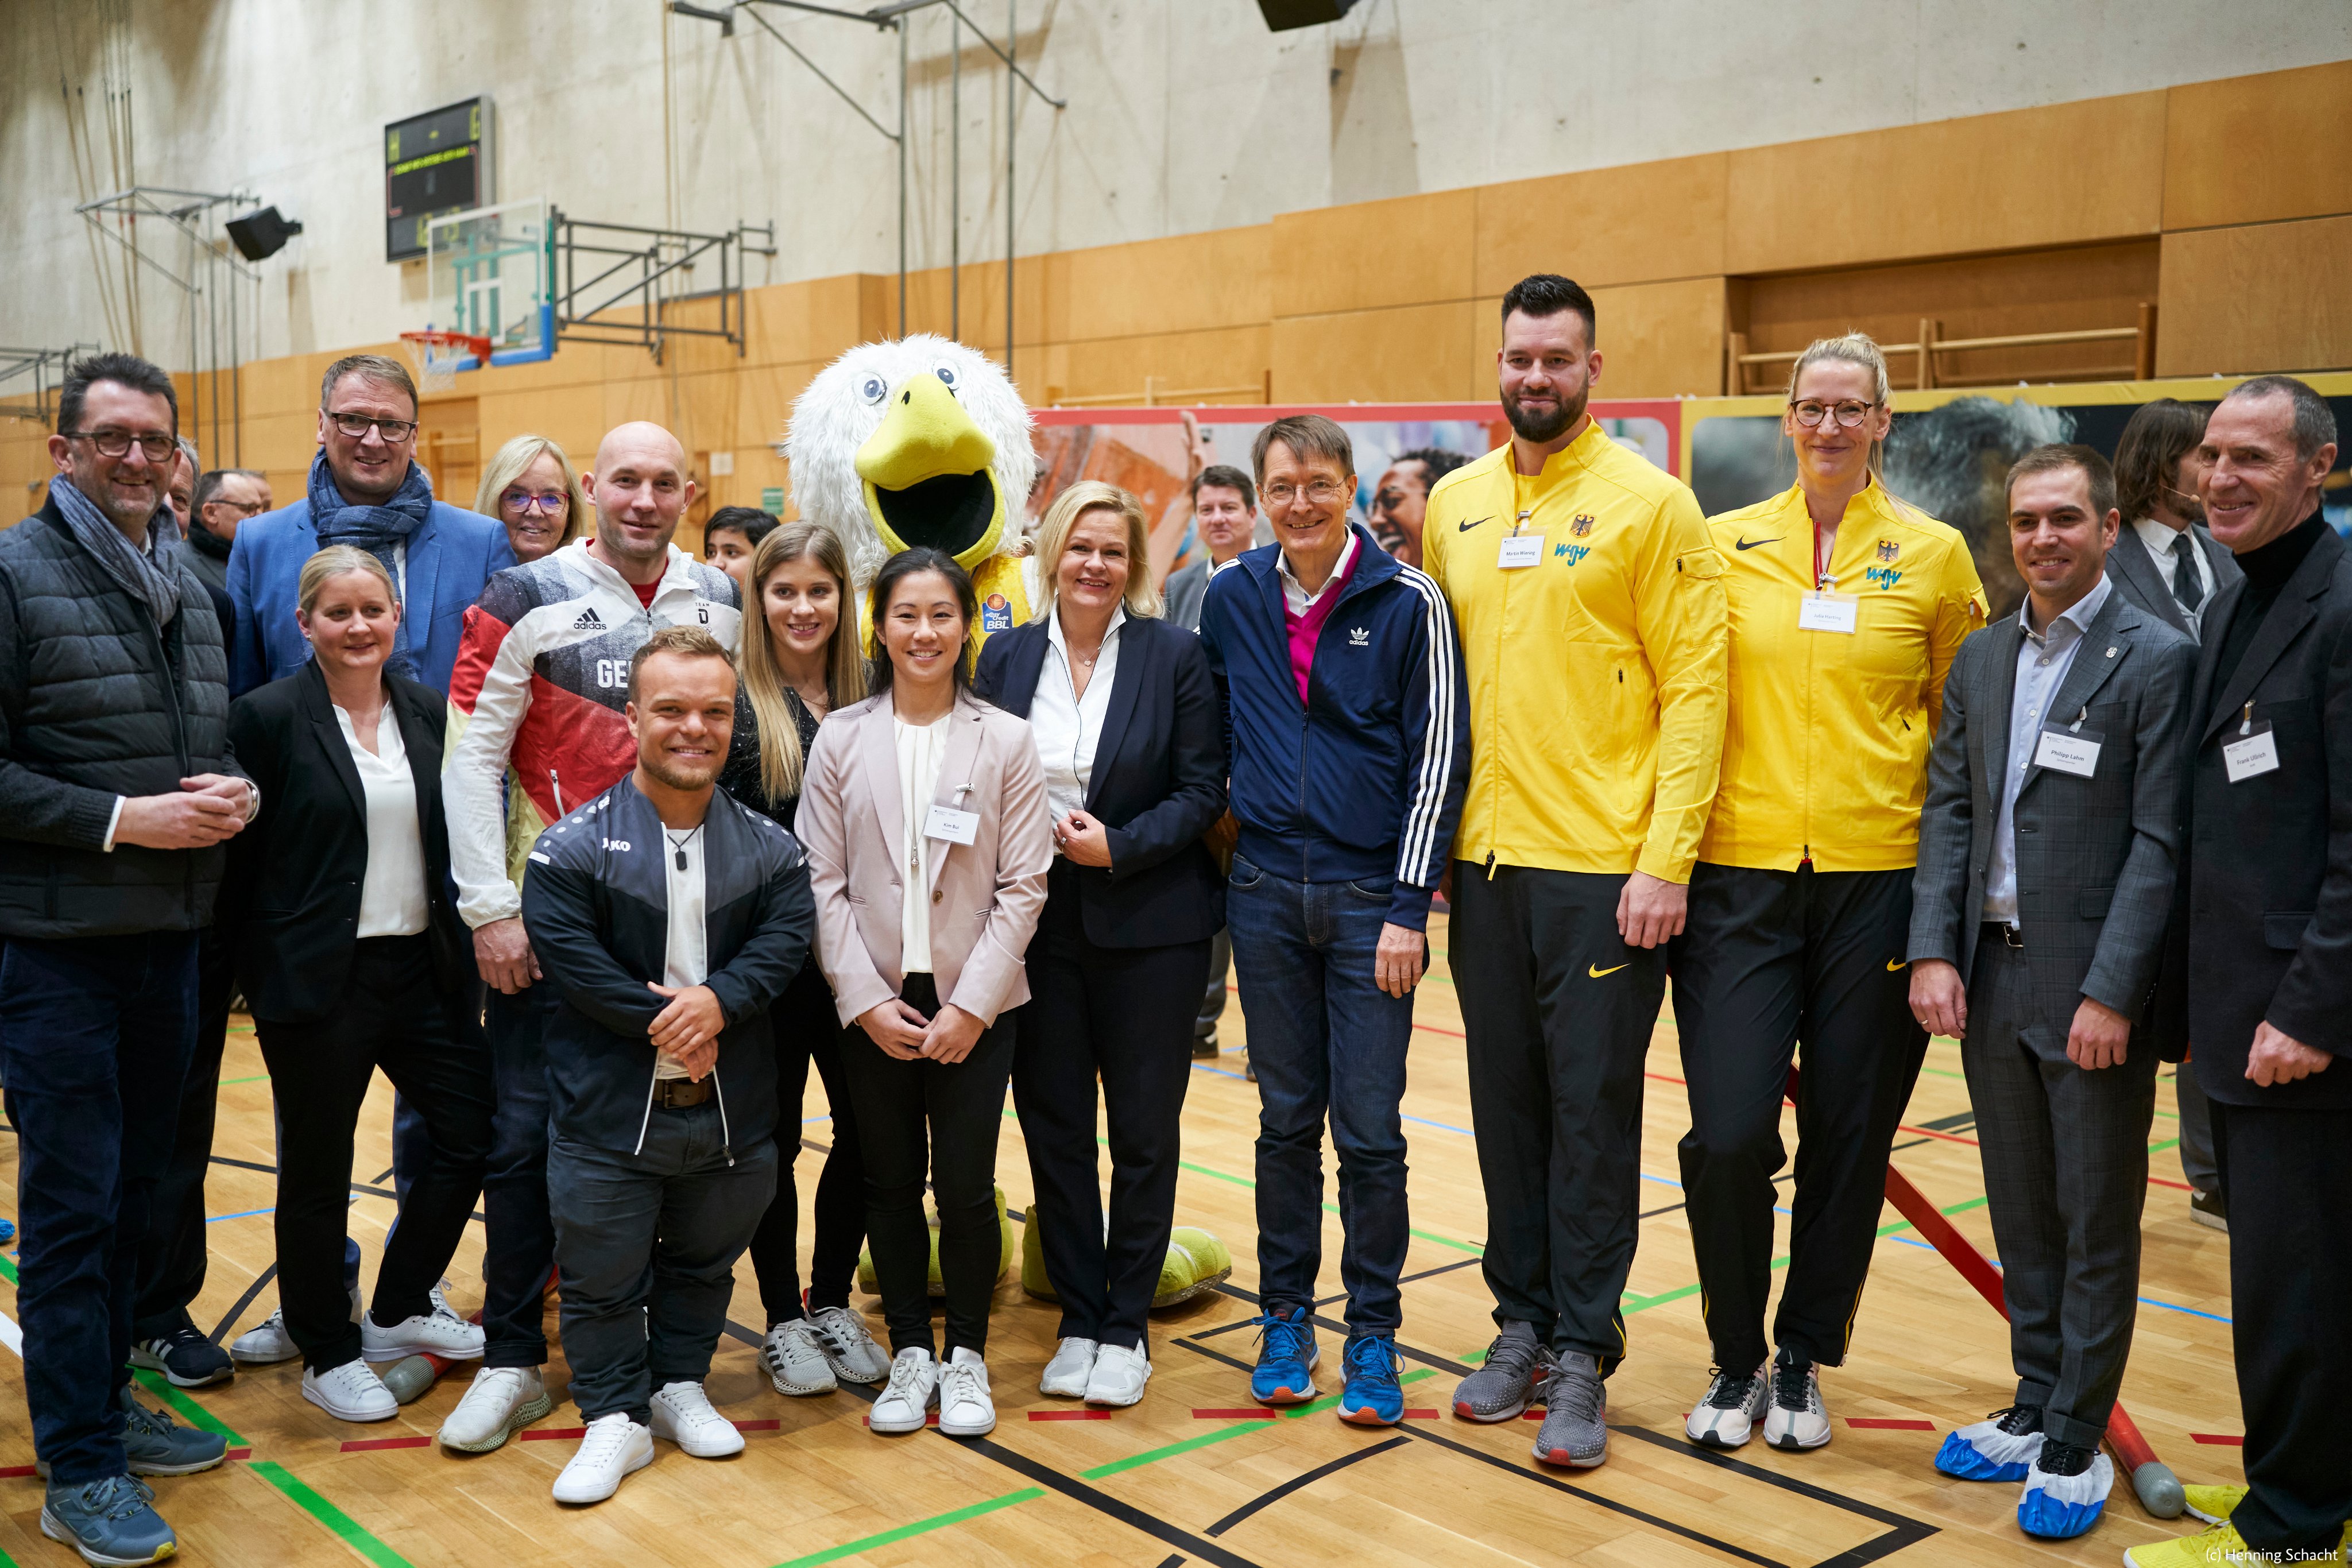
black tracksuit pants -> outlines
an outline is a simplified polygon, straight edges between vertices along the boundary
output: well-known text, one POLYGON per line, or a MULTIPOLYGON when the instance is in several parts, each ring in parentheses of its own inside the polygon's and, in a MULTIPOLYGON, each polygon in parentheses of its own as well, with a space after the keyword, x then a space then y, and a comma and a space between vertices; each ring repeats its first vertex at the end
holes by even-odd
POLYGON ((1843 1363, 1874 1251, 1892 1141, 1923 1061, 1927 1036, 1910 1013, 1906 954, 1912 904, 1912 869, 1852 873, 1787 872, 1698 863, 1693 873, 1685 933, 1672 944, 1675 1011, 1693 1124, 1680 1144, 1680 1165, 1714 1360, 1727 1372, 1747 1373, 1764 1362, 1775 1343, 1826 1365, 1843 1363), (1801 1040, 1803 1050, 1796 1110, 1798 1137, 1788 1274, 1769 1342, 1763 1332, 1774 1236, 1775 1177, 1787 1161, 1779 1124, 1789 1071, 1801 1040))
POLYGON ((770 1012, 779 1071, 776 1193, 749 1246, 768 1327, 826 1307, 845 1307, 866 1228, 865 1176, 856 1118, 841 1061, 845 1040, 829 988, 812 956, 770 1012), (806 1302, 802 1301, 798 1268, 798 1198, 793 1169, 800 1145, 804 1087, 812 1060, 825 1091, 832 1129, 814 1197, 814 1238, 806 1302))

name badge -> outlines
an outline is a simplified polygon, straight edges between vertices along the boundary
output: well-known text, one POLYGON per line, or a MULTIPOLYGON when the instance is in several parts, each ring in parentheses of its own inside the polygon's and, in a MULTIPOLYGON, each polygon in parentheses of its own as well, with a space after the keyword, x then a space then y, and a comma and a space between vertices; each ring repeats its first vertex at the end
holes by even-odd
POLYGON ((929 808, 924 831, 926 837, 964 845, 974 844, 980 820, 979 814, 935 803, 929 808))
POLYGON ((1806 592, 1801 599, 1798 624, 1801 630, 1853 634, 1858 631, 1858 596, 1822 591, 1806 592))
POLYGON ((2222 748, 2228 781, 2233 784, 2276 770, 2281 767, 2274 734, 2266 721, 2242 731, 2239 738, 2226 742, 2222 748))
POLYGON ((2103 737, 2095 732, 2044 729, 2040 734, 2033 759, 2035 766, 2086 779, 2094 777, 2103 737))
POLYGON ((1542 561, 1545 539, 1542 535, 1507 535, 1500 542, 1497 569, 1511 570, 1538 566, 1542 561))

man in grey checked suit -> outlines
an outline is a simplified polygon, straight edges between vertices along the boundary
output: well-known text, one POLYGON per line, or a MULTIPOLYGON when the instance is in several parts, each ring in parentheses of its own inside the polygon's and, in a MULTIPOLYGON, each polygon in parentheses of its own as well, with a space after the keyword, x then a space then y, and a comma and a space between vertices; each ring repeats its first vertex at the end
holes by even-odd
POLYGON ((1909 950, 1914 1014, 1933 1031, 1960 1038, 2011 1317, 2016 1404, 1947 1439, 1936 1466, 1964 1479, 2024 1479, 2020 1525, 2045 1539, 2080 1535, 2095 1522, 2113 1479, 2112 1463, 2097 1451, 2121 1383, 2134 1324, 2157 1052, 2137 1026, 2154 988, 2179 854, 2180 758, 2196 645, 2112 590, 2103 564, 2119 532, 2112 471, 2095 450, 2073 445, 2036 448, 2009 474, 2011 544, 2030 594, 2018 617, 1988 626, 1965 643, 1949 673, 1923 816, 1909 950))

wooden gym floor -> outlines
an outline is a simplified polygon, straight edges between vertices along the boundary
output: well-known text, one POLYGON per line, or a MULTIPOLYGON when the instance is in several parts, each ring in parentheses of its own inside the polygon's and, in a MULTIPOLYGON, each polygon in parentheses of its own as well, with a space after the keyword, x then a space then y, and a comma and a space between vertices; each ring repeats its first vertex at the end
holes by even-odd
MULTIPOLYGON (((998 1291, 990 1358, 1001 1422, 988 1440, 871 1437, 857 1396, 781 1398, 757 1366, 760 1303, 747 1259, 709 1385, 715 1403, 750 1432, 740 1458, 698 1462, 667 1446, 610 1501, 585 1511, 559 1509, 547 1489, 572 1448, 560 1347, 548 1377, 559 1406, 529 1437, 478 1458, 446 1457, 429 1439, 467 1381, 461 1370, 385 1424, 345 1426, 299 1398, 299 1363, 254 1370, 192 1396, 149 1383, 183 1417, 230 1433, 236 1458, 222 1469, 156 1487, 188 1563, 218 1564, 711 1564, 718 1568, 811 1568, 821 1563, 1172 1564, 1855 1564, 2114 1563, 2126 1545, 2197 1527, 2149 1520, 2121 1481, 2102 1525, 2070 1546, 2031 1542, 2014 1526, 2015 1486, 1947 1482, 1929 1465, 1941 1435, 2009 1401, 2004 1325, 1889 1208, 1849 1363, 1823 1377, 1836 1439, 1813 1455, 1700 1453, 1682 1442, 1679 1425, 1709 1365, 1674 1150, 1687 1123, 1671 1016, 1657 1026, 1645 1114, 1643 1233, 1626 1301, 1632 1354, 1611 1384, 1612 1458, 1578 1476, 1538 1470, 1528 1452, 1533 1423, 1475 1427, 1450 1416, 1449 1392, 1494 1333, 1477 1266, 1484 1213, 1442 920, 1432 926, 1442 956, 1420 998, 1407 1114, 1413 1235, 1404 1291, 1407 1422, 1390 1431, 1349 1427, 1318 1405, 1274 1419, 1248 1408, 1245 1369, 1254 1355, 1253 1088, 1240 1077, 1241 1009, 1228 1007, 1223 1056, 1193 1073, 1177 1218, 1223 1237, 1236 1260, 1227 1289, 1154 1319, 1155 1377, 1139 1407, 1095 1414, 1035 1393, 1057 1316, 1007 1278, 998 1291)), ((2225 1237, 2189 1223, 2168 1092, 2159 1095, 2137 1341, 2124 1400, 2158 1452, 2189 1481, 2240 1481, 2225 1237)), ((228 1042, 208 1204, 212 1265, 196 1320, 225 1343, 274 1306, 270 1097, 251 1030, 239 1019, 228 1042)), ((1982 1249, 1993 1251, 1957 1047, 1936 1043, 1897 1144, 1896 1163, 1982 1249)), ((73 1562, 37 1532, 40 1500, 16 1356, 0 1354, 0 1564, 73 1562)), ((389 1220, 389 1089, 380 1077, 362 1126, 351 1219, 371 1277, 389 1220)), ((1018 1125, 1007 1109, 998 1170, 1012 1206, 1025 1207, 1030 1186, 1018 1125)), ((478 1225, 451 1269, 459 1307, 479 1305, 478 1225)), ((0 1268, 0 1334, 16 1350, 12 1261, 0 1268)), ((821 1088, 811 1077, 806 1139, 825 1142, 821 1088)), ((1328 1321, 1322 1389, 1336 1394, 1337 1321, 1328 1321)), ((1339 1226, 1327 1221, 1325 1290, 1336 1292, 1339 1226)), ((820 1156, 804 1151, 798 1165, 805 1207, 820 1156)))

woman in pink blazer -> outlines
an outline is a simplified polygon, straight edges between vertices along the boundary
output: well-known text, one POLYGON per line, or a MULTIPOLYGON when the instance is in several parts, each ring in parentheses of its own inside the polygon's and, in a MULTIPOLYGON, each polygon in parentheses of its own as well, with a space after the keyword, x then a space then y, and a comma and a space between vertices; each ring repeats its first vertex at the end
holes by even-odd
POLYGON ((818 904, 818 956, 845 1031, 841 1061, 864 1145, 870 1244, 894 1355, 887 1385, 867 1416, 874 1433, 919 1432, 934 1406, 948 1435, 982 1436, 995 1424, 983 1350, 1001 1244, 993 1196, 995 1154, 1014 1041, 999 1015, 1030 998, 1024 957, 1042 910, 1052 854, 1043 777, 1028 724, 971 696, 967 685, 977 607, 969 575, 943 552, 918 547, 890 558, 869 591, 877 643, 866 699, 839 711, 818 732, 796 821, 818 904), (927 1167, 940 1218, 940 1260, 947 1300, 945 1359, 935 1358, 928 1297, 929 1243, 922 1200, 927 1167))

